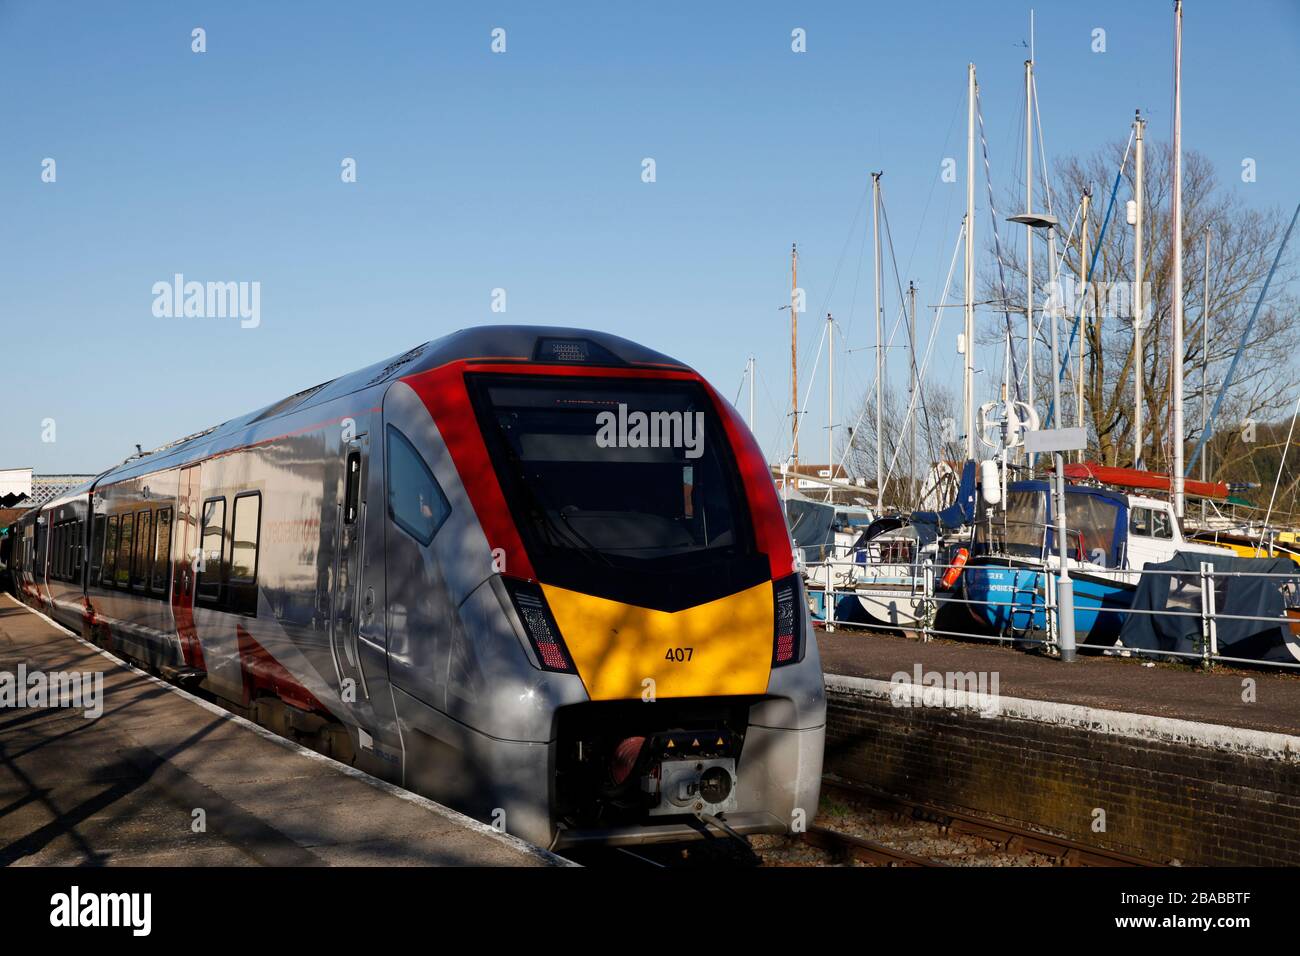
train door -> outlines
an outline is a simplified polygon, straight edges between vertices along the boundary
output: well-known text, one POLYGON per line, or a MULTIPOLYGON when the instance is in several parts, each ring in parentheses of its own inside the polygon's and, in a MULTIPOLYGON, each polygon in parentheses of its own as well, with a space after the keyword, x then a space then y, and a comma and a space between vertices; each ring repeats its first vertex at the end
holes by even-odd
POLYGON ((194 597, 196 566, 196 552, 199 547, 198 512, 200 505, 200 465, 193 465, 181 469, 179 483, 176 519, 173 524, 174 543, 172 548, 173 564, 171 603, 184 666, 197 671, 204 671, 206 667, 194 623, 194 597))
POLYGON ((367 513, 366 490, 369 435, 361 434, 343 444, 344 474, 338 502, 333 575, 332 580, 330 642, 342 699, 346 704, 359 704, 370 699, 361 659, 359 637, 373 622, 374 592, 365 582, 365 544, 367 513))

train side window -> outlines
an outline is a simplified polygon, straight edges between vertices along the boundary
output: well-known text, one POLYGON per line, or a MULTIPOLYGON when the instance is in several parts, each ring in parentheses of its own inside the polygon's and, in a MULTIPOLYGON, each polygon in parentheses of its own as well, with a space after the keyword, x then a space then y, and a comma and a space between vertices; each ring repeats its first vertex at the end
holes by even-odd
POLYGON ((51 576, 57 579, 61 576, 60 567, 62 552, 61 548, 62 540, 62 524, 54 524, 52 531, 52 537, 53 543, 51 559, 51 576))
POLYGON ((151 590, 155 595, 166 596, 170 582, 171 564, 170 558, 172 523, 172 509, 169 507, 158 510, 156 524, 156 540, 152 573, 151 590))
POLYGON ((451 512, 445 496, 429 468, 414 447, 402 433, 390 425, 387 431, 388 460, 387 464, 388 508, 390 516, 399 527, 423 545, 428 545, 451 512))
POLYGON ((92 584, 98 582, 102 566, 107 520, 105 516, 99 515, 94 518, 92 526, 93 530, 90 557, 89 580, 92 584))
POLYGON ((254 492, 236 496, 232 505, 232 514, 227 605, 232 612, 256 617, 257 605, 257 578, 260 524, 260 493, 254 492))
POLYGON ((84 573, 86 557, 86 544, 87 522, 84 518, 77 522, 77 555, 75 572, 77 581, 80 583, 84 581, 84 573))
POLYGON ((135 514, 122 514, 119 529, 118 550, 114 578, 114 586, 128 590, 130 581, 130 567, 134 540, 135 514))
POLYGON ((153 516, 151 511, 145 510, 137 513, 135 536, 130 583, 132 589, 146 590, 149 582, 154 541, 152 531, 153 516))
POLYGON ((200 532, 203 555, 203 570, 197 575, 196 602, 210 606, 220 605, 225 575, 225 519, 226 501, 224 497, 206 499, 203 506, 200 532))
POLYGON ((101 584, 106 587, 114 586, 118 537, 119 537, 120 516, 115 515, 108 518, 106 539, 101 580, 101 584))

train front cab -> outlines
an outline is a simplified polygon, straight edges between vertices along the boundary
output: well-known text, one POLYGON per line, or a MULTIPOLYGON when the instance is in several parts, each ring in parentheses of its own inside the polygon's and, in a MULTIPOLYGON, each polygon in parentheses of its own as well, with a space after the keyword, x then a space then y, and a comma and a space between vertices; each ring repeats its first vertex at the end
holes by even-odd
POLYGON ((389 528, 386 535, 389 669, 402 742, 405 783, 538 843, 556 845, 669 841, 701 835, 700 815, 722 819, 740 833, 783 832, 817 814, 826 705, 819 659, 780 506, 760 451, 734 410, 691 370, 467 362, 414 374, 387 390, 384 409, 389 528), (634 433, 638 421, 666 422, 677 441, 655 448, 634 433))

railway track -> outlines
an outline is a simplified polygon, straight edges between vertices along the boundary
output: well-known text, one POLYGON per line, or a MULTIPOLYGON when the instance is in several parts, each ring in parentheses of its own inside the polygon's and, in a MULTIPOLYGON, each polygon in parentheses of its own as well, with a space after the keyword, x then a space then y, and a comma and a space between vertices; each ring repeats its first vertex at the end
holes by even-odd
MULTIPOLYGON (((1000 853, 1013 854, 1030 853, 1048 857, 1057 866, 1116 867, 1142 867, 1156 865, 1152 862, 1118 852, 1085 845, 1071 840, 957 811, 938 808, 919 802, 889 795, 859 785, 824 777, 823 790, 837 792, 853 801, 901 818, 935 825, 946 835, 977 838, 989 843, 1000 853)), ((805 843, 866 862, 914 866, 944 866, 943 862, 814 825, 802 836, 805 843)))
POLYGON ((817 825, 813 825, 802 834, 802 841, 837 858, 846 858, 860 862, 878 865, 913 867, 944 867, 948 865, 935 859, 918 855, 875 841, 867 840, 857 836, 817 825))

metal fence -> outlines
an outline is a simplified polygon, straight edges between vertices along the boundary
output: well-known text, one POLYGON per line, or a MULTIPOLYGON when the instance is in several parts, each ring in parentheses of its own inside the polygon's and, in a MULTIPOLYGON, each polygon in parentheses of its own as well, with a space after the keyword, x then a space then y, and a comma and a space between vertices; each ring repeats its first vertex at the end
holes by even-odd
MULTIPOLYGON (((839 627, 905 631, 927 642, 937 637, 1041 647, 1059 654, 1059 617, 1056 606, 1057 567, 1041 563, 1022 569, 1039 579, 1030 606, 1018 601, 970 598, 962 587, 943 588, 940 583, 950 569, 964 575, 968 566, 924 560, 893 566, 907 573, 854 580, 864 566, 845 553, 805 566, 810 594, 821 594, 825 628, 832 631, 839 627), (896 597, 908 610, 909 621, 864 623, 836 618, 836 606, 843 596, 881 595, 880 584, 895 585, 896 597), (1029 614, 1027 627, 1009 627, 993 634, 976 627, 974 619, 969 630, 937 627, 940 609, 946 606, 1005 608, 1005 615, 1029 614), (1033 626, 1040 613, 1045 626, 1033 626)), ((1216 664, 1249 664, 1300 669, 1300 660, 1262 660, 1221 653, 1217 628, 1222 621, 1250 621, 1279 628, 1283 639, 1300 649, 1300 565, 1294 573, 1273 573, 1216 571, 1212 562, 1202 561, 1197 571, 1176 570, 1100 569, 1093 567, 1069 567, 1071 577, 1084 573, 1136 584, 1142 575, 1166 575, 1180 580, 1171 582, 1171 594, 1180 594, 1194 587, 1195 593, 1180 601, 1182 608, 1168 607, 1163 609, 1113 608, 1114 614, 1190 617, 1199 620, 1199 638, 1195 652, 1082 643, 1078 647, 1109 655, 1197 661, 1206 667, 1216 664), (1284 611, 1281 617, 1222 613, 1217 609, 1217 588, 1241 578, 1274 579, 1282 594, 1284 611)), ((998 556, 981 556, 981 567, 997 566, 998 556)), ((874 559, 867 566, 881 567, 874 559)))

